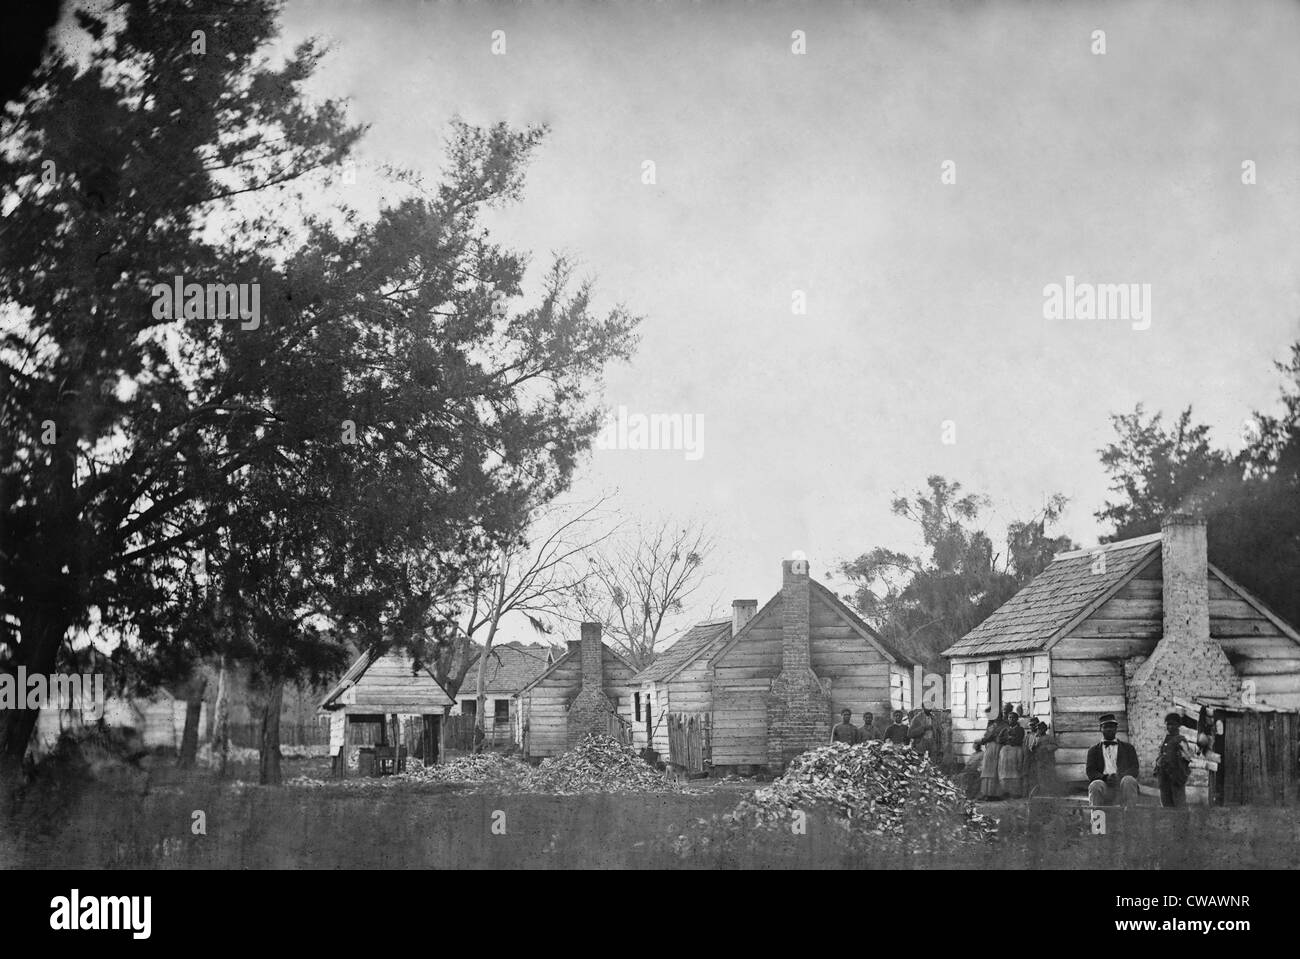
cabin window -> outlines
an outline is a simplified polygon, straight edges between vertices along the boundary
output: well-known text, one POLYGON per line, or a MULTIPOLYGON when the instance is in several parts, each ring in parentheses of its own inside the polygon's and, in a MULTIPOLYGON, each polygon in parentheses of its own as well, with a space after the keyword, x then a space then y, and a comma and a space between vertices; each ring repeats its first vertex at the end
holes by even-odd
POLYGON ((461 711, 463 715, 472 716, 476 716, 477 712, 477 703, 476 699, 461 699, 461 711))
POLYGON ((494 702, 494 722, 499 723, 509 723, 509 699, 496 699, 494 702))
POLYGON ((638 692, 639 693, 634 693, 634 704, 635 720, 640 721, 642 717, 642 713, 641 698, 642 694, 638 692))

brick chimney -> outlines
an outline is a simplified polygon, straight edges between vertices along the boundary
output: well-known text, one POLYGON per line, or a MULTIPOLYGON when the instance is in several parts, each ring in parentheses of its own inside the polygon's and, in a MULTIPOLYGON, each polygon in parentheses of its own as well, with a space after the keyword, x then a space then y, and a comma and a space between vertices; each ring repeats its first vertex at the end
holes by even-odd
MULTIPOLYGON (((604 735, 609 733, 610 714, 614 712, 614 707, 604 693, 603 646, 601 639, 601 625, 597 623, 582 623, 578 648, 580 668, 580 687, 569 707, 567 718, 566 740, 569 747, 575 746, 588 732, 604 735)), ((571 652, 575 644, 571 641, 569 647, 571 652)))
POLYGON ((827 742, 830 729, 828 688, 811 669, 810 580, 807 560, 800 556, 783 562, 783 579, 781 595, 781 661, 779 674, 772 680, 768 703, 768 741, 769 763, 782 770, 794 756, 805 750, 827 742))
POLYGON ((756 614, 758 605, 757 600, 734 600, 731 635, 734 637, 756 614))
MULTIPOLYGON (((1211 639, 1208 576, 1207 531, 1205 519, 1185 513, 1172 513, 1163 520, 1161 533, 1162 601, 1162 637, 1149 657, 1136 668, 1129 683, 1127 699, 1131 740, 1138 752, 1144 777, 1148 775, 1165 733, 1163 715, 1175 709, 1174 700, 1190 701, 1197 695, 1236 699, 1239 695, 1239 678, 1219 644, 1211 639)), ((1195 774, 1189 785, 1199 784, 1195 774)))

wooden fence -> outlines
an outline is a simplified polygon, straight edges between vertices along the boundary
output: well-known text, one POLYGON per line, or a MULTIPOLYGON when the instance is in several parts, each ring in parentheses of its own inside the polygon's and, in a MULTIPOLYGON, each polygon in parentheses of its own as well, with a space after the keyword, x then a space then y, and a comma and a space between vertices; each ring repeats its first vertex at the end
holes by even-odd
MULTIPOLYGON (((292 724, 282 723, 280 727, 280 745, 285 746, 327 746, 329 742, 329 732, 328 719, 311 724, 292 724)), ((230 745, 249 748, 260 748, 263 724, 259 723, 233 723, 228 726, 230 745)))
POLYGON ((667 718, 667 730, 669 745, 669 761, 676 766, 680 766, 689 772, 698 773, 704 772, 711 753, 710 718, 708 714, 672 713, 667 718))

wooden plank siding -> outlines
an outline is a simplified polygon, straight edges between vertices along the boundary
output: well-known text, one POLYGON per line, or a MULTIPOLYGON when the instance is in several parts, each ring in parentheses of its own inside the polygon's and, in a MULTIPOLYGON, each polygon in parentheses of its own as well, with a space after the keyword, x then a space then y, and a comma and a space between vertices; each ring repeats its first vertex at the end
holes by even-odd
MULTIPOLYGON (((568 706, 581 689, 581 657, 578 650, 563 657, 533 685, 521 693, 522 715, 528 726, 527 747, 531 757, 547 757, 560 754, 567 749, 567 720, 568 706)), ((634 672, 607 647, 602 647, 603 692, 615 704, 618 715, 629 722, 633 720, 630 681, 634 672)))
POLYGON ((1028 710, 1028 714, 1051 723, 1053 714, 1052 698, 1053 686, 1049 657, 1045 654, 1026 653, 1005 656, 989 660, 966 659, 953 661, 950 666, 950 707, 952 715, 952 739, 954 752, 959 756, 969 756, 985 733, 988 721, 985 711, 992 703, 990 663, 997 662, 1000 670, 1000 684, 997 707, 1006 701, 1028 710), (972 701, 970 694, 973 689, 975 695, 972 701))
MULTIPOLYGON (((708 675, 689 667, 673 685, 673 712, 692 712, 691 703, 708 704, 712 710, 712 760, 715 765, 764 765, 775 759, 767 754, 767 700, 771 680, 780 673, 782 658, 781 603, 770 603, 752 619, 736 643, 723 650, 713 662, 711 703, 704 696, 708 675), (678 683, 691 687, 690 698, 678 698, 678 683)), ((866 710, 879 716, 888 715, 894 693, 910 707, 912 698, 910 665, 897 668, 821 596, 814 592, 809 602, 810 660, 813 673, 830 684, 829 719, 837 723, 839 710, 850 709, 857 724, 866 710)))
POLYGON ((413 674, 411 658, 399 652, 388 652, 372 662, 344 694, 342 700, 348 706, 355 706, 378 713, 420 714, 425 713, 440 713, 453 702, 436 680, 424 670, 413 674))

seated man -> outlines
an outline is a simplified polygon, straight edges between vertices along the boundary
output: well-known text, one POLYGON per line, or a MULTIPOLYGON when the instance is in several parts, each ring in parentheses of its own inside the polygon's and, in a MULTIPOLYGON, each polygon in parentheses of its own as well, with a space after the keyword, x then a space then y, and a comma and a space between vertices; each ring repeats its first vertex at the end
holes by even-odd
POLYGON ((1099 719, 1103 740, 1089 749, 1086 759, 1086 773, 1089 781, 1088 790, 1089 803, 1093 806, 1122 804, 1126 806, 1135 801, 1139 793, 1138 781, 1139 765, 1136 751, 1132 745, 1116 739, 1118 724, 1114 714, 1101 715, 1099 719))

